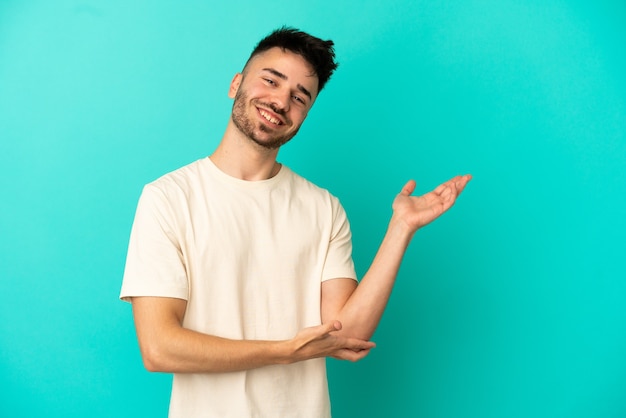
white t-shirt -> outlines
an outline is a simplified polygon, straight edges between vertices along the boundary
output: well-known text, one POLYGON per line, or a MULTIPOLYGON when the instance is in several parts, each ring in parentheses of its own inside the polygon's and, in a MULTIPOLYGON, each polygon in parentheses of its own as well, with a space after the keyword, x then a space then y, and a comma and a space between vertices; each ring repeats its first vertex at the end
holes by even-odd
MULTIPOLYGON (((356 278, 352 257, 351 234, 345 212, 336 198, 283 166, 276 176, 267 180, 250 182, 231 177, 219 170, 209 158, 204 158, 166 175, 145 186, 139 202, 131 234, 124 278, 120 297, 125 300, 134 296, 158 296, 186 299, 188 304, 182 326, 204 333, 232 339, 263 340, 283 340, 292 338, 302 328, 321 324, 320 306, 321 282, 335 278, 356 278)), ((174 374, 169 417, 330 417, 325 361, 321 358, 288 365, 276 365, 241 372, 202 374, 174 374)))

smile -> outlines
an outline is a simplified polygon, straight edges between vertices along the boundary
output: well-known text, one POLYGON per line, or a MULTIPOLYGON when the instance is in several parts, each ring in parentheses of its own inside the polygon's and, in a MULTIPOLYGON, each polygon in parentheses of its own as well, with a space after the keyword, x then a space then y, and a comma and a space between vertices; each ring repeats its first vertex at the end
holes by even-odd
POLYGON ((275 125, 282 125, 282 121, 274 117, 263 109, 258 109, 260 115, 269 122, 275 125))

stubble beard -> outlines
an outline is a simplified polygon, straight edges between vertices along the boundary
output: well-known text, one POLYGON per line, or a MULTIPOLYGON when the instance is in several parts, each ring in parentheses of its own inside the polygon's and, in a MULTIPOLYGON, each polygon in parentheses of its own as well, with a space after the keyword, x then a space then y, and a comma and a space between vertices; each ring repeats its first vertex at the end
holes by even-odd
MULTIPOLYGON (((261 139, 257 131, 264 133, 269 134, 273 131, 261 123, 257 127, 254 121, 246 115, 246 105, 248 101, 248 95, 240 88, 235 97, 231 117, 234 124, 246 137, 256 144, 269 150, 273 150, 279 148, 290 140, 295 136, 300 128, 286 135, 271 137, 267 139, 261 139)), ((264 103, 263 106, 271 108, 275 113, 281 113, 272 106, 264 103)))

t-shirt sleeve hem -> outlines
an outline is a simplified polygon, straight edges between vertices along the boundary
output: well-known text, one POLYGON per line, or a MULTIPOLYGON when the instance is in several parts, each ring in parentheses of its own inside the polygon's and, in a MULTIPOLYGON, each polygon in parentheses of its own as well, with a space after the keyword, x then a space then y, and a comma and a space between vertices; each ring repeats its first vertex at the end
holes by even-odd
POLYGON ((337 270, 335 271, 325 272, 321 280, 323 282, 334 279, 343 278, 353 279, 353 280, 357 281, 356 273, 352 270, 353 271, 347 270, 337 270))
POLYGON ((143 289, 138 287, 136 288, 123 288, 120 294, 120 299, 125 302, 131 302, 132 297, 165 297, 188 300, 188 292, 186 288, 170 287, 143 289))

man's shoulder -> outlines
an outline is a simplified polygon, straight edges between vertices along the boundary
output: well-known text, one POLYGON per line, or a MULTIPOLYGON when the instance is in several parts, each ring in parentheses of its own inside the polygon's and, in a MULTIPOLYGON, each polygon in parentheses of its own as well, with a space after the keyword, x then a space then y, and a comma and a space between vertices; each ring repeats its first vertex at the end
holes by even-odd
POLYGON ((202 177, 205 163, 205 158, 195 161, 169 172, 152 181, 145 186, 152 187, 163 190, 169 190, 173 188, 178 189, 184 189, 190 187, 202 177))
POLYGON ((338 198, 334 195, 326 188, 317 184, 288 168, 288 174, 290 183, 300 196, 308 196, 312 198, 322 199, 331 203, 338 202, 338 198))
POLYGON ((292 170, 290 167, 284 167, 287 168, 287 175, 290 182, 296 187, 306 189, 314 193, 327 194, 331 193, 325 188, 316 184, 313 181, 306 178, 292 170))

